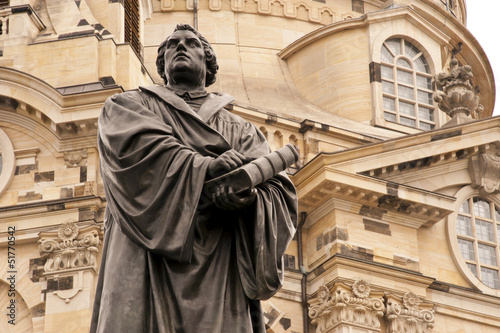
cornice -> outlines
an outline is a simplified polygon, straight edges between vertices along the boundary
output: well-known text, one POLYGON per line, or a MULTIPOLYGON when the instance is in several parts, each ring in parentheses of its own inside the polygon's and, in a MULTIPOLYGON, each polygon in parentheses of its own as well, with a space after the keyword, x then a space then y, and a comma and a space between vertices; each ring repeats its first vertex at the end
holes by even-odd
POLYGON ((63 95, 56 89, 44 81, 27 73, 14 69, 0 66, 0 94, 9 98, 17 102, 20 108, 26 110, 28 105, 39 118, 44 116, 50 120, 50 127, 53 128, 57 125, 69 120, 77 121, 86 119, 88 117, 97 117, 99 113, 100 108, 106 99, 114 94, 123 92, 122 88, 118 86, 112 86, 97 90, 72 94, 63 95), (73 112, 78 111, 85 116, 79 116, 73 112), (87 110, 91 110, 91 115, 87 112, 81 112, 87 110), (71 116, 63 114, 72 112, 71 116))
POLYGON ((271 113, 252 108, 246 107, 240 105, 234 104, 231 112, 240 116, 249 121, 259 123, 265 123, 272 127, 280 128, 303 134, 310 132, 319 133, 326 136, 338 138, 342 140, 346 140, 358 144, 376 142, 381 142, 380 138, 363 133, 360 133, 328 124, 306 119, 301 120, 288 118, 271 113))
POLYGON ((58 211, 62 210, 93 206, 98 207, 104 207, 105 203, 104 199, 98 196, 90 195, 90 196, 71 198, 36 202, 11 206, 0 207, 0 220, 7 222, 7 219, 12 219, 11 222, 17 219, 25 219, 31 215, 37 215, 42 213, 58 211))
MULTIPOLYGON (((316 275, 311 272, 308 275, 307 281, 310 286, 316 285, 324 279, 324 276, 330 273, 335 269, 342 267, 345 269, 353 269, 363 273, 363 275, 370 276, 378 276, 391 281, 398 280, 403 281, 407 284, 412 284, 425 289, 435 281, 435 279, 421 274, 421 273, 404 269, 397 267, 372 261, 369 261, 346 256, 347 255, 336 254, 323 263, 321 273, 316 275)), ((308 288, 308 298, 313 298, 317 290, 312 288, 308 288)), ((389 292, 396 293, 400 292, 398 290, 385 288, 389 292)), ((332 285, 335 281, 335 280, 331 281, 332 285)))
POLYGON ((404 18, 418 25, 421 29, 425 30, 427 34, 439 40, 441 44, 446 44, 450 40, 448 36, 433 26, 426 23, 424 18, 408 6, 400 7, 372 12, 362 15, 361 17, 342 21, 338 21, 332 24, 320 28, 306 35, 290 44, 277 54, 280 58, 286 60, 295 53, 311 44, 328 36, 346 30, 366 27, 371 24, 390 20, 392 21, 399 18, 404 18))
POLYGON ((416 166, 426 166, 444 161, 460 158, 473 154, 492 143, 500 140, 500 116, 471 122, 466 124, 401 137, 337 152, 329 153, 322 152, 313 159, 294 175, 298 185, 303 179, 307 179, 324 167, 329 166, 352 173, 361 173, 374 176, 392 172, 399 172, 404 166, 399 165, 412 162, 416 166))
POLYGON ((336 169, 332 166, 325 165, 314 173, 306 175, 300 171, 293 176, 292 180, 297 188, 300 210, 318 216, 325 215, 314 210, 326 211, 335 201, 331 198, 336 198, 350 202, 354 205, 359 205, 358 211, 364 206, 377 208, 384 211, 384 219, 396 223, 415 228, 435 223, 453 212, 455 198, 444 195, 391 182, 385 180, 358 174, 354 174, 336 169), (326 204, 327 208, 321 207, 326 204))

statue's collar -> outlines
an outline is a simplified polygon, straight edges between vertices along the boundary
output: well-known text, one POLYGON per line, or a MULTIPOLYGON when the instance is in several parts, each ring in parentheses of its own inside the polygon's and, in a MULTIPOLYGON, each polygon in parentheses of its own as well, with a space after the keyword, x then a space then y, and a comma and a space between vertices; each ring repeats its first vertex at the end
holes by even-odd
POLYGON ((208 121, 213 114, 233 101, 235 101, 233 97, 224 93, 209 93, 197 113, 193 111, 185 101, 170 89, 163 86, 154 86, 142 87, 141 85, 140 90, 154 94, 168 104, 197 118, 201 119, 205 122, 208 121))
POLYGON ((166 89, 170 90, 178 96, 186 100, 185 96, 186 96, 190 99, 192 99, 204 97, 208 95, 207 91, 203 88, 199 90, 193 91, 189 91, 180 89, 176 89, 171 87, 166 87, 166 89))

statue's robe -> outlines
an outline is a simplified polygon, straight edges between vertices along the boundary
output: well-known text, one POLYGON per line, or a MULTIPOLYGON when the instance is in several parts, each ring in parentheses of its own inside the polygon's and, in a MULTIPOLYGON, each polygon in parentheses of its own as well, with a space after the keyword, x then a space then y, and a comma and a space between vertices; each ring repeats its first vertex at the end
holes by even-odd
POLYGON ((101 158, 101 173, 107 200, 103 249, 92 321, 91 332, 188 332, 265 332, 260 300, 269 298, 279 290, 283 281, 283 268, 282 257, 295 231, 297 214, 297 202, 295 188, 286 175, 282 173, 258 186, 256 200, 251 206, 239 211, 225 211, 212 207, 198 210, 209 161, 231 148, 248 157, 257 158, 271 152, 264 136, 251 124, 223 108, 233 100, 229 95, 210 93, 196 113, 183 100, 164 87, 150 87, 113 96, 106 101, 99 119, 98 145, 101 158))

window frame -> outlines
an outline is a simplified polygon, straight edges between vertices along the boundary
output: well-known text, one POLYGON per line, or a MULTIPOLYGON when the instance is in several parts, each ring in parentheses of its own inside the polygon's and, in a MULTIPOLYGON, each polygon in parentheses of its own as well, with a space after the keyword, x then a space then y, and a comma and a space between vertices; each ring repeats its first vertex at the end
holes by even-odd
POLYGON ((382 109, 380 117, 388 124, 395 124, 421 131, 426 131, 438 128, 438 118, 437 109, 432 98, 434 92, 432 88, 432 80, 433 76, 432 71, 424 51, 423 51, 405 37, 390 37, 383 42, 380 49, 380 75, 382 100, 381 107, 382 109), (402 112, 402 106, 413 105, 413 110, 409 113, 402 112), (418 68, 418 59, 425 59, 421 66, 425 66, 425 72, 418 68), (411 82, 400 79, 402 73, 411 74, 405 78, 411 78, 411 82), (406 53, 408 44, 410 50, 415 51, 411 57, 406 53), (422 80, 418 78, 423 78, 427 81, 427 86, 420 85, 422 80), (409 66, 403 66, 400 61, 405 61, 409 66), (427 102, 420 99, 426 94, 427 102), (404 91, 410 92, 413 96, 405 95, 404 91), (391 59, 383 55, 388 53, 391 59), (392 85, 392 91, 389 91, 389 85, 392 85), (426 110, 428 113, 428 117, 424 117, 426 110), (394 49, 397 44, 399 49, 394 49), (391 70, 393 75, 388 75, 391 70), (393 109, 389 108, 393 105, 393 109))
POLYGON ((13 146, 9 138, 5 132, 0 128, 0 153, 2 156, 2 169, 0 173, 0 195, 2 195, 5 191, 11 182, 14 175, 15 171, 16 160, 13 146))
POLYGON ((452 257, 462 275, 470 284, 483 292, 500 297, 500 216, 495 216, 495 206, 500 211, 500 201, 495 195, 482 195, 478 190, 474 189, 470 186, 466 186, 455 195, 456 199, 455 212, 449 215, 447 219, 448 243, 452 253, 452 257), (493 232, 496 240, 492 241, 480 239, 476 233, 476 219, 482 221, 489 223, 493 223, 493 232), (480 262, 480 255, 478 249, 480 244, 495 247, 496 258, 497 264, 493 266, 480 262), (489 202, 491 219, 473 215, 473 204, 472 202, 474 198, 480 198, 489 202), (481 280, 482 274, 481 269, 482 267, 496 270, 498 275, 498 288, 491 287, 481 280), (471 217, 470 222, 472 235, 466 235, 457 232, 457 220, 459 216, 464 216, 471 217), (473 242, 474 254, 474 259, 466 259, 462 254, 459 244, 459 239, 473 242), (460 212, 461 205, 467 201, 469 206, 469 213, 464 212, 460 212), (474 265, 476 271, 474 274, 468 265, 474 265), (493 205, 493 211, 490 210, 493 205))

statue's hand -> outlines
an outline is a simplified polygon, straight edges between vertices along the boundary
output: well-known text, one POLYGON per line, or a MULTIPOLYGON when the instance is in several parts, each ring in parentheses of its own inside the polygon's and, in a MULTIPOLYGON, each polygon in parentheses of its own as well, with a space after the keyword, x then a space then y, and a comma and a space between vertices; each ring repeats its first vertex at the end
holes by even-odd
POLYGON ((236 194, 230 186, 221 186, 217 188, 217 192, 213 194, 213 200, 216 206, 221 209, 226 210, 233 210, 231 211, 242 209, 252 204, 256 200, 257 192, 254 188, 241 194, 236 194))
POLYGON ((220 176, 233 170, 251 161, 247 157, 232 149, 225 152, 216 158, 211 161, 208 167, 207 174, 209 178, 214 178, 220 176))

